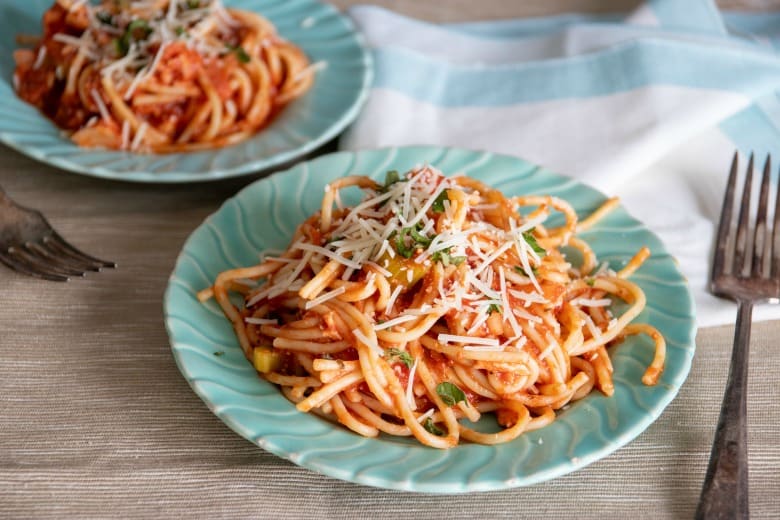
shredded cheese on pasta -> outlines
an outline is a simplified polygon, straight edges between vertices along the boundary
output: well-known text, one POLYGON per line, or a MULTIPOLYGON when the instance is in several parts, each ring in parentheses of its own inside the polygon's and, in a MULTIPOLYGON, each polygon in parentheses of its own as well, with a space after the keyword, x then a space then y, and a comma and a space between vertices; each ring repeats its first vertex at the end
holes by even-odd
MULTIPOLYGON (((490 444, 510 441, 525 432, 551 423, 557 410, 597 389, 609 396, 614 390, 607 348, 629 334, 646 333, 655 341, 656 354, 642 381, 654 385, 663 369, 665 346, 662 336, 650 326, 631 324, 646 304, 641 288, 603 265, 595 271, 570 263, 562 248, 577 249, 583 258, 596 258, 589 246, 575 235, 579 219, 570 205, 555 197, 530 195, 507 197, 477 180, 462 176, 449 177, 427 164, 404 173, 388 172, 384 185, 364 176, 340 178, 325 187, 321 210, 300 224, 288 249, 277 257, 268 257, 259 265, 220 273, 213 286, 198 294, 204 300, 213 295, 234 325, 240 345, 263 377, 281 384, 284 394, 302 410, 330 417, 362 435, 409 435, 434 448, 450 448, 462 440, 490 444), (502 430, 492 433, 477 432, 460 421, 461 417, 474 421, 487 412, 495 412, 502 430), (341 207, 339 190, 358 186, 365 194, 359 205, 341 207), (565 222, 557 227, 546 227, 547 218, 557 211, 565 222), (228 296, 231 291, 243 294, 245 306, 236 308, 228 296), (610 310, 615 298, 626 303, 619 317, 610 310), (246 278, 258 282, 256 288, 235 283, 246 278), (268 355, 276 361, 269 368, 268 355)), ((650 253, 644 247, 620 273, 633 273, 650 253)))

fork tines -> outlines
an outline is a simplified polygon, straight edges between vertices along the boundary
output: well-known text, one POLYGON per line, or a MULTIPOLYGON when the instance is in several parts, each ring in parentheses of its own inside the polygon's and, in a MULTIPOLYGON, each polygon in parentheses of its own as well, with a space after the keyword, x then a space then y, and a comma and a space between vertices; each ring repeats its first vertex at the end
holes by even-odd
POLYGON ((99 271, 105 267, 114 268, 116 264, 93 257, 77 249, 60 236, 40 211, 19 205, 6 194, 0 186, 0 262, 10 268, 26 275, 53 281, 66 281, 72 276, 83 276, 88 271, 99 271))
POLYGON ((71 277, 83 277, 88 271, 97 272, 104 268, 116 268, 116 263, 98 259, 83 252, 73 246, 66 241, 57 233, 53 231, 38 241, 15 245, 0 253, 0 262, 13 269, 27 275, 53 281, 66 281, 71 277))
POLYGON ((711 280, 713 292, 739 299, 739 295, 732 294, 732 290, 725 290, 724 285, 733 290, 729 280, 755 280, 756 285, 766 284, 766 297, 772 297, 776 291, 777 279, 780 274, 780 184, 779 179, 774 180, 774 190, 770 189, 773 182, 771 156, 766 156, 760 186, 756 195, 753 183, 754 155, 750 154, 741 193, 737 194, 737 181, 739 177, 739 155, 735 152, 726 189, 716 243, 711 280), (738 217, 734 222, 735 204, 738 204, 738 217), (753 207, 752 200, 757 197, 758 201, 757 207, 753 207))

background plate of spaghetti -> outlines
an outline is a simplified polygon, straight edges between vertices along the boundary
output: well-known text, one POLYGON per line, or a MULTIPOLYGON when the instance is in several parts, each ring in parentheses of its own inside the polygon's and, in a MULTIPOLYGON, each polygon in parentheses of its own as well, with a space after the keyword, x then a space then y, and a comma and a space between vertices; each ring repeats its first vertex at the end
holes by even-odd
MULTIPOLYGON (((176 363, 193 389, 227 426, 257 445, 299 465, 333 477, 372 486, 424 492, 451 493, 492 490, 527 485, 559 476, 598 460, 632 440, 655 420, 676 394, 687 376, 694 352, 694 313, 688 286, 658 238, 621 208, 593 189, 519 159, 475 151, 430 147, 406 147, 326 155, 252 184, 227 202, 190 235, 177 261, 164 298, 165 321, 176 363), (503 284, 530 283, 529 268, 542 286, 556 277, 545 269, 560 261, 555 241, 566 240, 554 228, 571 224, 555 209, 570 205, 582 226, 574 236, 588 243, 603 264, 579 283, 579 302, 606 333, 631 309, 641 291, 647 303, 632 323, 656 328, 666 341, 663 372, 652 371, 657 355, 656 342, 645 334, 631 335, 608 349, 612 365, 613 396, 596 389, 555 412, 554 421, 532 430, 520 406, 503 418, 510 423, 524 421, 524 432, 501 444, 479 444, 496 440, 490 433, 503 430, 486 408, 476 425, 461 417, 460 423, 472 429, 454 444, 445 408, 463 416, 469 413, 457 390, 447 385, 432 392, 413 387, 389 389, 395 406, 408 410, 415 399, 419 407, 412 412, 424 429, 404 438, 383 433, 368 438, 312 413, 302 413, 276 386, 261 378, 246 358, 232 325, 214 298, 198 299, 222 271, 258 265, 260 254, 279 255, 289 246, 298 226, 320 209, 327 186, 329 195, 352 174, 366 175, 377 181, 360 181, 391 202, 423 200, 413 189, 405 200, 404 183, 393 183, 392 169, 402 173, 424 164, 449 174, 464 174, 457 183, 484 183, 520 204, 523 216, 509 234, 523 238, 527 255, 517 268, 503 269, 491 283, 482 283, 484 268, 511 246, 475 254, 478 244, 465 245, 444 229, 408 221, 409 227, 392 237, 390 246, 413 259, 441 250, 432 269, 471 270, 471 285, 495 301, 483 301, 488 320, 504 321, 502 309, 511 308, 523 331, 509 324, 499 330, 515 339, 513 350, 531 350, 518 335, 535 336, 527 327, 535 302, 517 305, 518 299, 535 300, 534 291, 498 290, 503 284), (630 305, 610 305, 615 316, 599 315, 607 305, 602 276, 617 280, 641 248, 647 247, 651 255, 628 277, 638 288, 633 294, 622 293, 630 305), (586 219, 605 204, 613 207, 596 221, 586 219), (422 445, 417 439, 443 442, 435 448, 422 445), (541 224, 547 210, 551 219, 541 224), (439 408, 433 416, 426 408, 439 408)), ((439 329, 423 346, 449 356, 448 349, 459 349, 471 356, 492 356, 503 348, 478 337, 467 349, 460 339, 439 329)), ((441 191, 441 178, 434 174, 428 205, 415 211, 458 219, 454 190, 441 191)), ((353 289, 334 278, 308 306, 314 313, 334 304, 338 309, 353 289)), ((374 330, 355 328, 351 333, 370 356, 381 331, 399 331, 388 322, 372 324, 374 330)), ((510 385, 518 381, 481 379, 462 371, 452 375, 471 400, 478 386, 510 385)), ((387 350, 380 354, 396 374, 408 377, 415 365, 401 353, 387 350)), ((353 406, 345 393, 341 408, 334 400, 331 413, 368 414, 365 408, 381 409, 381 396, 363 408, 353 406)), ((337 379, 356 365, 325 359, 316 369, 337 379)), ((372 265, 375 283, 388 274, 392 284, 403 284, 408 275, 396 276, 395 267, 382 261, 387 271, 372 265)), ((255 327, 272 333, 283 314, 246 320, 255 327)), ((352 187, 339 191, 340 202, 349 207, 360 201, 360 190, 352 187)), ((347 227, 344 236, 320 239, 334 250, 361 227, 347 227)), ((415 381, 444 374, 420 363, 415 381)), ((540 400, 528 405, 536 418, 551 414, 540 400)), ((415 295, 395 295, 395 306, 409 306, 415 295)), ((320 390, 288 396, 302 404, 320 390)), ((567 388, 540 385, 541 393, 551 395, 567 388)), ((299 241, 299 255, 313 255, 316 250, 299 241)), ((383 213, 382 200, 360 211, 383 213)), ((573 369, 572 385, 584 384, 585 376, 573 369)), ((408 345, 407 352, 420 357, 419 346, 408 345)), ((472 208, 488 215, 491 203, 472 208)), ((329 218, 340 220, 346 214, 336 209, 329 218)), ((255 364, 275 363, 263 354, 255 364)), ((258 285, 255 294, 275 287, 258 285)), ((361 318, 353 313, 346 319, 357 323, 361 318)), ((302 372, 292 378, 313 379, 302 372)), ((354 384, 357 391, 375 390, 354 384)), ((574 263, 575 251, 565 249, 574 263)), ((235 287, 252 283, 237 280, 235 287)), ((594 368, 600 363, 591 355, 594 368)))
POLYGON ((184 182, 216 179, 251 173, 299 158, 337 135, 353 119, 365 97, 372 73, 370 56, 351 21, 329 5, 310 0, 133 0, 128 2, 67 0, 9 0, 0 3, 0 141, 28 155, 65 170, 101 177, 138 182, 184 182), (99 148, 82 148, 72 141, 99 148))

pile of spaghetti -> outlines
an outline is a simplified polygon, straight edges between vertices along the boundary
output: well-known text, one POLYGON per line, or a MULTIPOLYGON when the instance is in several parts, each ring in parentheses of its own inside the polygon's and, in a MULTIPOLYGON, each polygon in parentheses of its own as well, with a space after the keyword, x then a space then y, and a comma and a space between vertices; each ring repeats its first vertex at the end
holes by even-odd
POLYGON ((255 13, 224 8, 219 0, 104 0, 97 6, 85 0, 57 0, 43 16, 43 38, 26 39, 36 48, 16 50, 15 88, 21 98, 39 108, 81 146, 149 152, 173 152, 223 146, 239 142, 261 129, 284 105, 306 92, 313 82, 315 69, 300 49, 279 37, 271 23, 255 13))
POLYGON ((599 265, 592 250, 578 235, 618 204, 612 198, 582 222, 567 202, 552 196, 507 196, 476 180, 463 176, 447 177, 428 165, 405 173, 388 172, 384 185, 362 176, 342 177, 326 187, 321 209, 299 226, 286 252, 267 257, 257 266, 226 271, 198 295, 202 302, 214 296, 231 322, 243 350, 263 378, 278 385, 299 410, 329 416, 365 437, 386 434, 415 437, 424 444, 439 448, 454 447, 460 439, 487 444, 502 443, 552 422, 558 409, 589 394, 595 388, 610 396, 614 391, 608 347, 630 334, 645 333, 655 341, 655 355, 642 380, 648 386, 656 383, 664 365, 665 343, 661 335, 649 325, 629 323, 642 311, 646 300, 641 288, 626 279, 650 254, 644 247, 618 273, 599 265), (354 185, 366 192, 363 201, 353 207, 342 207, 340 190, 354 185), (466 425, 493 411, 501 430, 485 433, 466 425), (562 253, 562 246, 581 259, 575 267, 562 253), (559 214, 560 227, 544 226, 552 214, 559 214), (624 301, 620 315, 612 315, 613 299, 624 301), (244 305, 234 306, 230 293, 243 294, 244 305))

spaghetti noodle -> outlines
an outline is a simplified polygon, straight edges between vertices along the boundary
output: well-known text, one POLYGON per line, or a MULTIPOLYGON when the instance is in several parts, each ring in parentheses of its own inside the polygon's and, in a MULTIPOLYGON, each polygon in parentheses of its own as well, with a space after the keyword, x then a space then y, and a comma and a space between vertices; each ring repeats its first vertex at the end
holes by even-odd
POLYGON ((578 236, 618 204, 613 198, 582 222, 567 202, 552 196, 506 196, 477 180, 463 176, 447 177, 428 165, 405 173, 389 172, 384 185, 364 176, 343 177, 326 187, 321 209, 299 226, 288 248, 278 256, 266 257, 259 265, 221 272, 212 286, 198 293, 201 301, 214 297, 229 318, 245 355, 265 379, 278 385, 300 411, 324 414, 363 436, 390 435, 413 436, 426 445, 445 449, 457 445, 460 439, 487 444, 504 443, 553 421, 557 410, 589 394, 594 388, 609 396, 614 392, 609 347, 631 334, 648 334, 655 344, 655 355, 642 380, 648 386, 657 382, 664 365, 665 341, 650 325, 631 323, 646 305, 643 290, 627 279, 650 255, 643 247, 618 273, 598 263, 593 250, 578 236), (341 189, 356 185, 366 193, 363 201, 351 208, 341 205, 341 189), (482 432, 466 424, 494 411, 501 431, 482 432), (230 293, 241 293, 245 302, 240 307, 231 302, 230 293), (545 225, 553 214, 562 215, 560 227, 545 225), (563 251, 583 259, 576 266, 568 261, 563 251), (617 313, 615 299, 624 302, 617 313))
POLYGON ((220 0, 105 0, 96 6, 86 0, 57 0, 43 16, 44 34, 33 49, 18 49, 14 54, 16 65, 14 80, 18 96, 42 110, 80 146, 162 153, 193 150, 230 145, 245 139, 267 125, 277 112, 311 87, 318 64, 311 65, 301 49, 277 36, 274 25, 256 13, 224 8, 220 0))

